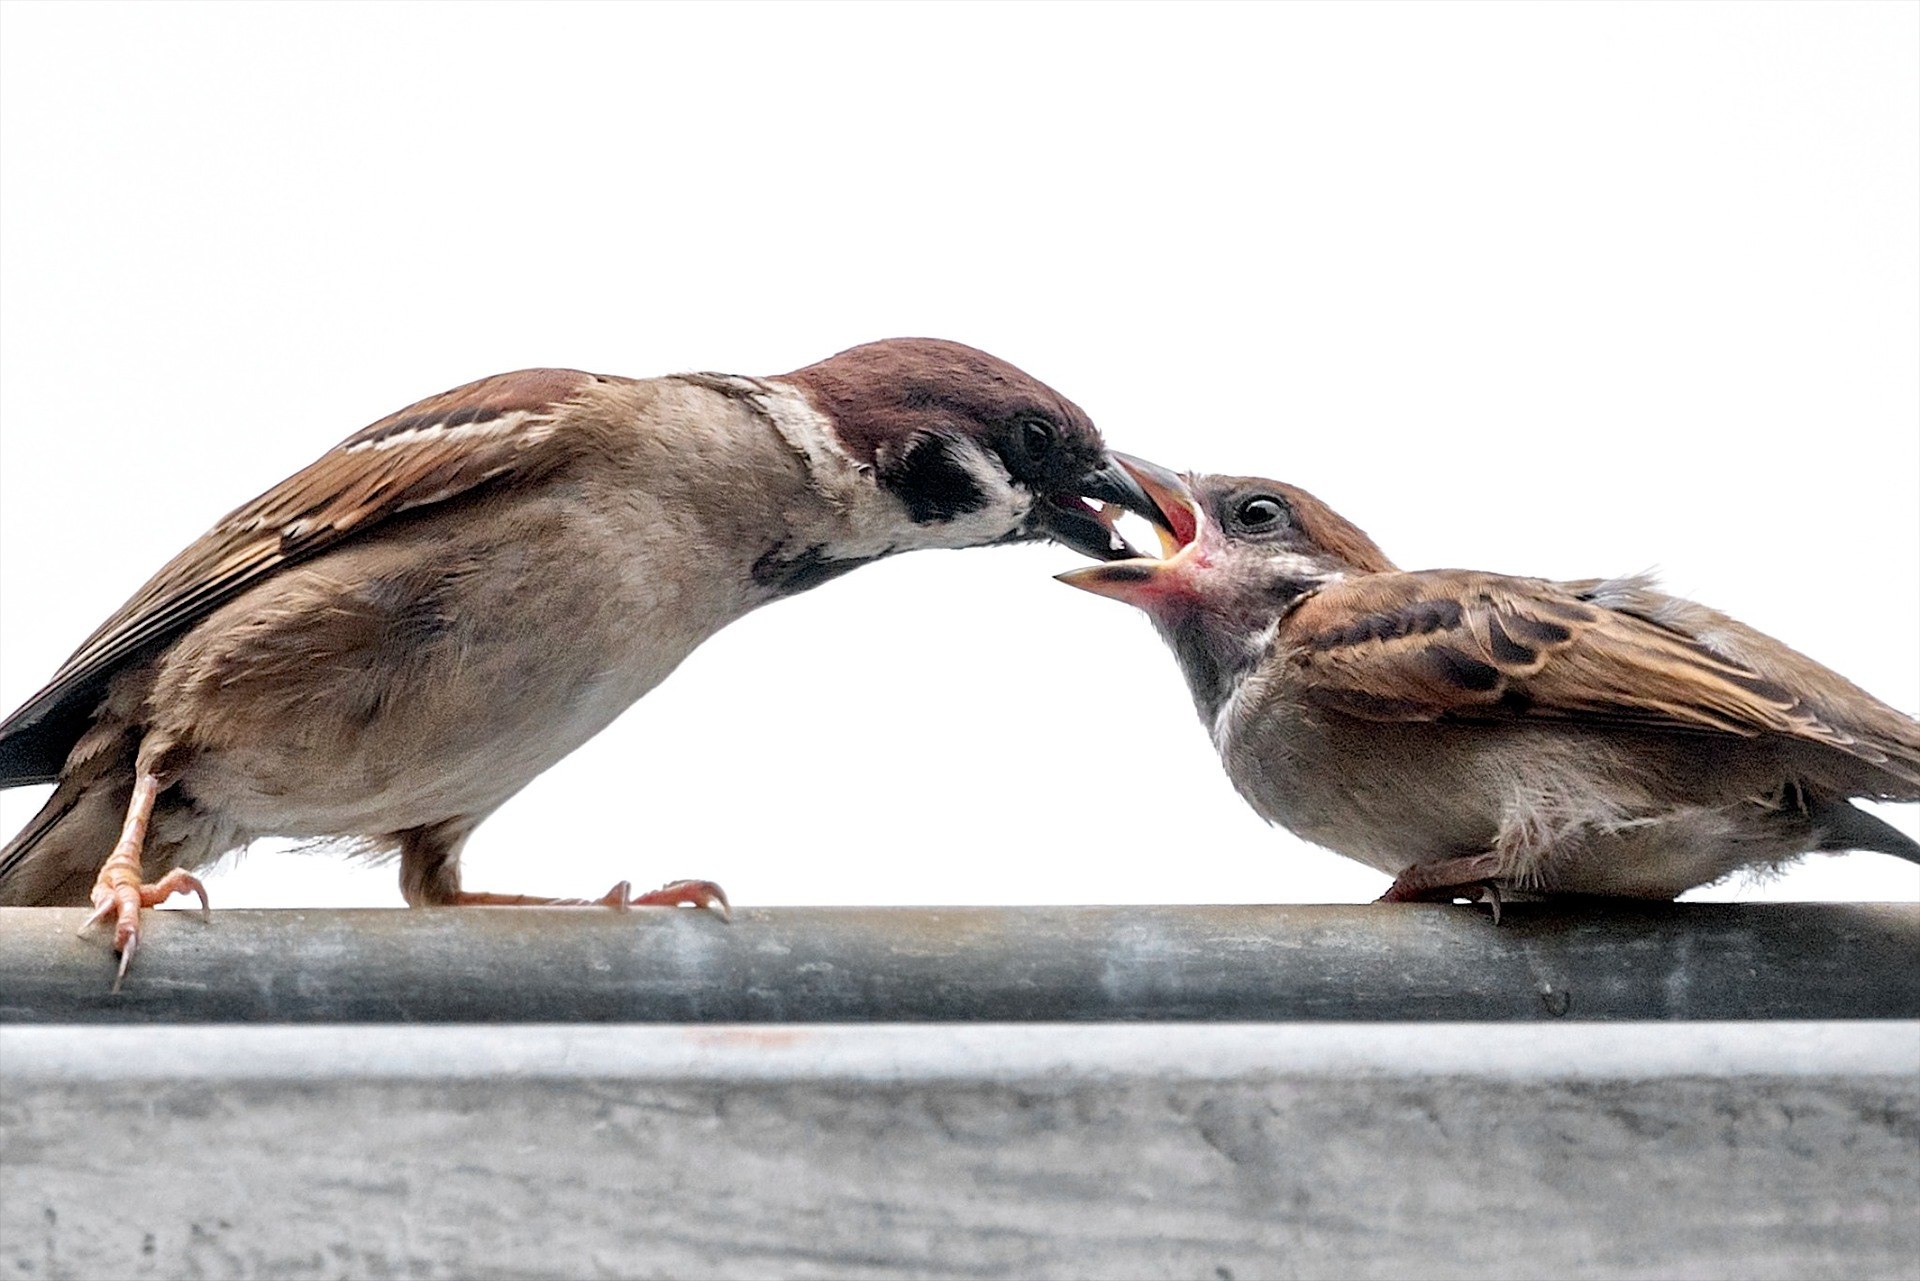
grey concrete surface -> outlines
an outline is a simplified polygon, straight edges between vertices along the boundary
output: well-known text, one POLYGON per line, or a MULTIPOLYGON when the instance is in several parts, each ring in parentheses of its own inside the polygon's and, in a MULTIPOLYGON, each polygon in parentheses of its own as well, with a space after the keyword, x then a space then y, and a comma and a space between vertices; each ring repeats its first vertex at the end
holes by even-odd
POLYGON ((1239 1281, 1265 1277, 1912 1278, 1920 1264, 1919 1028, 1907 1023, 1562 1025, 1065 1027, 7 1028, 0 1039, 0 1267, 8 1277, 667 1277, 708 1278, 1130 1277, 1239 1281))
POLYGON ((864 1081, 873 1083, 1135 1078, 1206 1081, 1280 1075, 1337 1077, 1419 1075, 1537 1080, 1637 1080, 1694 1077, 1899 1078, 1920 1075, 1920 1020, 1791 1022, 1424 1024, 1353 1023, 1111 1024, 368 1025, 0 1026, 0 1088, 97 1082, 370 1080, 473 1081, 619 1079, 635 1081, 864 1081))
POLYGON ((109 993, 112 957, 104 932, 74 938, 82 909, 0 909, 0 1022, 770 1022, 1367 1020, 1372 1021, 1920 1018, 1920 904, 1630 904, 1601 902, 1511 904, 1497 927, 1484 909, 1437 905, 976 908, 773 908, 742 911, 731 926, 704 912, 464 908, 416 911, 216 911, 209 924, 186 912, 153 912, 123 992, 109 993))

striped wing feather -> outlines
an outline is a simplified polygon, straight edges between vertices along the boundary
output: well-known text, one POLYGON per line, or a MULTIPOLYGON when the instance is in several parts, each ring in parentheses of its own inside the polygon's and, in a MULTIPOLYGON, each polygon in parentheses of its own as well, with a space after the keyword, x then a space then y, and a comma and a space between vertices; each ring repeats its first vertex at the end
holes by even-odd
POLYGON ((109 681, 124 664, 175 638, 221 605, 286 566, 338 545, 398 514, 445 501, 512 473, 534 474, 553 459, 554 411, 598 376, 569 369, 534 369, 488 377, 416 403, 352 435, 313 463, 234 511, 168 563, 78 648, 44 688, 0 725, 0 786, 52 781, 109 681))
POLYGON ((1679 732, 1781 737, 1843 753, 1891 775, 1887 795, 1920 794, 1920 726, 1828 669, 1710 609, 1658 593, 1640 578, 1559 583, 1463 571, 1373 574, 1328 585, 1288 617, 1280 638, 1307 698, 1356 717, 1386 721, 1558 718, 1679 732))

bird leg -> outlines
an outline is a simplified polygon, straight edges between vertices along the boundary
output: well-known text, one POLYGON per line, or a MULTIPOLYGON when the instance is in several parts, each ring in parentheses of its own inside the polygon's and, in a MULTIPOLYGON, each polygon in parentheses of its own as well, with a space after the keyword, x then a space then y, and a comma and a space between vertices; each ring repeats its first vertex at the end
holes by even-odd
POLYGON ((450 901, 451 905, 472 906, 603 906, 622 911, 639 906, 692 907, 712 910, 725 921, 731 920, 730 903, 724 890, 714 882, 701 880, 676 880, 656 890, 634 895, 630 881, 619 882, 605 895, 597 899, 559 898, 480 892, 456 891, 450 901))
POLYGON ((1459 897, 1475 903, 1485 898, 1490 901, 1494 925, 1500 922, 1502 900, 1494 878, 1501 869, 1501 856, 1495 852, 1413 864, 1400 873, 1393 884, 1376 902, 1450 902, 1459 897))
POLYGON ((141 909, 155 906, 177 893, 189 892, 199 895, 204 920, 211 914, 207 892, 200 880, 182 869, 172 869, 155 884, 142 881, 142 860, 149 822, 163 783, 158 775, 142 769, 138 773, 119 840, 99 870, 91 895, 95 910, 80 927, 79 934, 111 915, 116 919, 114 945, 120 959, 111 991, 118 992, 138 943, 141 909))
POLYGON ((712 910, 724 920, 730 920, 730 904, 723 889, 711 881, 679 879, 657 890, 635 895, 629 882, 624 880, 599 899, 563 898, 461 890, 458 857, 479 818, 460 818, 399 832, 402 892, 410 906, 602 906, 622 910, 638 906, 694 907, 712 910))

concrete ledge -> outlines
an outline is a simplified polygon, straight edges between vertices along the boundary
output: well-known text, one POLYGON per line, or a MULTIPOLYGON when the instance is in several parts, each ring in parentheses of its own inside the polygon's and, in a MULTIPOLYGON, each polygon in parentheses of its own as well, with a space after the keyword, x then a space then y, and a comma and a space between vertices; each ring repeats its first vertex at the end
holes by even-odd
POLYGON ((1884 1024, 1080 1026, 6 1028, 0 1036, 0 1272, 19 1277, 1177 1277, 1237 1281, 1268 1277, 1911 1278, 1920 1252, 1920 1093, 1914 1024, 1884 1024))
POLYGON ((0 1082, 12 1088, 38 1083, 200 1081, 570 1081, 617 1078, 628 1081, 932 1082, 1144 1079, 1202 1081, 1307 1076, 1336 1078, 1427 1075, 1521 1081, 1768 1077, 1920 1078, 1920 1021, 1640 1024, 1281 1024, 663 1025, 0 1027, 0 1082))
POLYGON ((1497 928, 1484 910, 1431 905, 1075 908, 765 909, 743 911, 731 926, 703 912, 552 909, 216 912, 210 925, 185 912, 154 912, 124 992, 110 996, 111 956, 103 934, 74 938, 81 910, 0 909, 0 1022, 476 1023, 551 1022, 785 1023, 1042 1021, 1435 1021, 1920 1019, 1920 905, 1512 904, 1497 928))

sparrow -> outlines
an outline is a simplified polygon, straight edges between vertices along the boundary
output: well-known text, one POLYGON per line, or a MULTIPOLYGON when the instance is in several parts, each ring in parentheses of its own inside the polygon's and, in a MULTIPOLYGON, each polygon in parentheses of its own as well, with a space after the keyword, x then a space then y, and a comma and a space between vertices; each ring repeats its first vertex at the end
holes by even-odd
MULTIPOLYGON (((56 783, 44 809, 0 851, 0 905, 93 904, 92 923, 112 917, 122 976, 138 942, 140 911, 180 891, 208 898, 193 870, 260 837, 352 838, 364 853, 398 856, 400 886, 409 905, 583 902, 463 891, 458 862, 463 843, 489 814, 657 685, 702 641, 748 612, 895 553, 1052 539, 1095 557, 1137 555, 1112 528, 1119 510, 1159 510, 1112 459, 1084 410, 1016 367, 957 342, 912 338, 873 342, 776 378, 698 372, 642 380, 554 368, 498 374, 421 401, 375 422, 226 517, 164 567, 81 645, 46 685, 0 725, 0 786, 56 783)), ((597 903, 727 905, 711 882, 678 882, 635 897, 624 882, 597 903)))
POLYGON ((1560 582, 1459 569, 1400 571, 1362 530, 1301 489, 1272 480, 1211 475, 1176 476, 1138 460, 1121 460, 1164 512, 1163 559, 1118 559, 1060 575, 1062 582, 1143 608, 1174 653, 1231 781, 1263 819, 1395 877, 1383 902, 1491 897, 1496 920, 1501 892, 1670 898, 1744 868, 1775 868, 1812 851, 1874 850, 1920 863, 1920 845, 1849 800, 1920 801, 1920 724, 1787 646, 1703 605, 1662 593, 1644 576, 1560 582))

